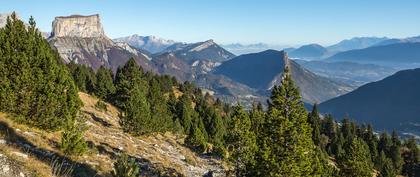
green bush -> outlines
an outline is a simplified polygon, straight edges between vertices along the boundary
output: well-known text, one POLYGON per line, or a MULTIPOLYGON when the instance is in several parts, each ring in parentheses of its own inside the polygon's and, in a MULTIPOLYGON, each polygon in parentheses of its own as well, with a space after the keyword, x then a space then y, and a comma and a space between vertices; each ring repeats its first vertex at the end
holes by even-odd
POLYGON ((123 154, 119 156, 117 160, 114 164, 113 167, 112 176, 117 177, 135 177, 139 176, 140 172, 139 168, 136 163, 134 159, 130 158, 129 158, 127 154, 123 154))
POLYGON ((61 135, 61 145, 60 147, 62 151, 65 155, 76 155, 76 156, 84 154, 87 151, 88 147, 87 143, 84 138, 84 133, 87 129, 86 125, 76 121, 68 121, 61 135))
POLYGON ((97 110, 107 111, 107 107, 106 103, 100 100, 98 100, 95 105, 95 108, 99 109, 97 110))

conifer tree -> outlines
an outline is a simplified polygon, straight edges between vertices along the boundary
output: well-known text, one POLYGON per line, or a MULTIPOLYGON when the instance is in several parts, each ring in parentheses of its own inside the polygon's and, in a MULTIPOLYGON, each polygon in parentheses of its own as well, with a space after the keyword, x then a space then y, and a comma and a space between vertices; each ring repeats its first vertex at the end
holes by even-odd
POLYGON ((403 153, 404 160, 404 164, 403 167, 402 174, 407 176, 410 177, 414 177, 419 174, 420 174, 420 151, 414 138, 415 137, 411 137, 405 144, 405 146, 407 149, 408 150, 403 153))
POLYGON ((113 167, 112 176, 115 177, 137 177, 140 175, 140 171, 139 167, 136 163, 134 159, 130 158, 127 154, 123 154, 121 155, 120 155, 115 163, 114 163, 113 167))
POLYGON ((377 169, 379 170, 379 176, 382 177, 395 177, 397 175, 395 170, 394 167, 392 160, 386 157, 385 153, 382 150, 379 156, 379 161, 377 165, 377 169))
POLYGON ((252 125, 251 129, 252 127, 253 132, 257 133, 261 131, 262 131, 264 123, 265 117, 265 113, 263 110, 262 104, 260 103, 257 104, 253 104, 252 108, 250 112, 250 118, 252 125))
POLYGON ((371 158, 372 162, 376 160, 378 155, 377 147, 378 141, 377 137, 376 136, 373 132, 373 128, 371 124, 368 124, 366 131, 363 136, 364 141, 368 144, 371 156, 371 158))
POLYGON ((247 113, 243 109, 240 105, 234 107, 231 120, 231 124, 229 124, 229 131, 226 142, 229 155, 229 160, 232 162, 235 169, 236 176, 249 176, 256 163, 255 158, 255 153, 257 152, 256 135, 252 130, 252 126, 251 121, 247 113))
POLYGON ((155 125, 151 117, 150 105, 147 99, 148 88, 148 84, 142 77, 143 73, 139 66, 138 66, 132 57, 123 67, 118 69, 116 76, 116 93, 115 104, 123 110, 120 120, 120 123, 125 131, 138 135, 147 134, 153 132, 155 127, 152 127, 155 125))
POLYGON ((94 90, 94 94, 98 97, 106 100, 110 98, 115 92, 116 89, 113 82, 113 75, 111 70, 102 66, 97 70, 96 75, 96 84, 94 90))
POLYGON ((321 142, 321 136, 320 129, 321 123, 319 115, 317 108, 317 104, 314 104, 313 109, 312 107, 312 111, 309 115, 308 113, 308 121, 311 125, 312 129, 312 138, 314 142, 315 145, 320 146, 321 142))
POLYGON ((193 125, 192 122, 195 117, 194 116, 195 113, 192 107, 192 100, 191 100, 189 95, 187 94, 183 94, 179 99, 179 100, 176 106, 177 110, 177 116, 180 121, 180 122, 184 129, 184 132, 188 133, 192 130, 190 130, 193 125))
POLYGON ((156 78, 153 78, 149 80, 149 90, 147 98, 150 104, 151 122, 152 123, 151 128, 153 128, 155 132, 162 132, 169 131, 172 127, 173 129, 173 120, 167 104, 167 100, 164 96, 164 94, 162 90, 162 86, 156 78))
POLYGON ((403 161, 400 150, 401 143, 395 130, 394 129, 391 135, 391 146, 389 152, 389 156, 391 159, 392 160, 395 171, 396 174, 400 174, 402 169, 403 161))
POLYGON ((313 173, 316 168, 312 166, 314 162, 319 160, 315 152, 315 146, 312 140, 312 130, 307 120, 307 114, 302 102, 298 89, 294 84, 290 75, 288 68, 286 67, 280 87, 274 87, 269 103, 269 109, 263 132, 258 139, 261 139, 260 143, 260 154, 262 162, 258 169, 262 170, 262 174, 269 176, 307 176, 314 175, 313 173))
POLYGON ((35 21, 31 17, 28 28, 25 27, 24 23, 17 18, 15 13, 13 13, 7 20, 6 26, 0 30, 0 67, 1 65, 0 74, 0 107, 1 111, 15 114, 16 119, 20 122, 48 130, 56 130, 63 127, 67 121, 75 118, 81 105, 81 102, 78 97, 78 91, 67 69, 61 60, 57 52, 53 50, 37 29, 35 21))
POLYGON ((81 155, 86 152, 88 148, 87 143, 84 138, 84 133, 87 129, 86 125, 74 120, 68 120, 61 135, 61 143, 60 147, 62 151, 63 151, 65 155, 81 155))
POLYGON ((365 142, 361 139, 356 137, 352 139, 349 145, 346 149, 345 157, 344 157, 339 165, 340 165, 341 174, 344 176, 349 177, 372 177, 373 175, 373 167, 370 158, 369 149, 365 142))

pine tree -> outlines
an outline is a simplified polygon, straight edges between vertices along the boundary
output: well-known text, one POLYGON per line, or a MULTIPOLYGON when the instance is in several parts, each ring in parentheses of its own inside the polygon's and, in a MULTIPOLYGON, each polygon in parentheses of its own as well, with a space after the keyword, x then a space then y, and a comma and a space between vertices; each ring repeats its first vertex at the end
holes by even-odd
POLYGON ((308 113, 308 121, 311 125, 313 131, 312 132, 312 138, 314 142, 315 145, 320 146, 321 144, 321 136, 320 129, 321 125, 320 121, 321 122, 317 108, 317 104, 314 104, 313 109, 312 107, 312 111, 309 115, 308 113))
POLYGON ((414 177, 419 174, 420 174, 420 151, 414 138, 415 137, 411 137, 405 144, 405 146, 407 149, 407 151, 403 153, 404 160, 403 171, 402 169, 402 174, 407 176, 410 177, 414 177))
POLYGON ((150 104, 151 118, 151 120, 152 126, 155 132, 162 132, 169 131, 172 127, 173 129, 173 121, 167 104, 167 100, 164 96, 164 94, 162 90, 162 86, 156 78, 153 78, 149 80, 149 88, 148 97, 147 97, 150 104))
POLYGON ((386 131, 384 131, 380 136, 380 138, 378 144, 378 152, 384 151, 384 153, 388 156, 389 156, 391 149, 392 143, 386 131))
POLYGON ((363 136, 364 141, 368 144, 371 156, 371 160, 374 161, 376 160, 378 156, 378 152, 377 148, 378 140, 376 136, 373 132, 373 128, 371 124, 368 124, 366 131, 363 136))
POLYGON ((133 134, 138 135, 146 134, 154 132, 155 128, 155 123, 151 118, 150 104, 147 99, 148 88, 148 84, 142 77, 143 73, 139 66, 138 66, 132 57, 123 67, 118 69, 116 76, 116 93, 115 104, 124 111, 123 112, 120 119, 120 123, 125 131, 133 134))
POLYGON ((265 119, 265 113, 263 110, 262 104, 260 103, 256 104, 253 104, 252 108, 250 112, 250 118, 252 125, 252 131, 256 133, 262 131, 265 119))
POLYGON ((2 66, 0 74, 0 107, 1 111, 15 114, 16 120, 26 124, 47 130, 56 130, 62 128, 68 120, 72 120, 77 116, 81 103, 78 97, 78 91, 67 69, 56 51, 52 50, 50 46, 37 29, 35 21, 31 18, 29 22, 30 26, 26 28, 23 22, 17 19, 15 12, 7 20, 6 26, 0 30, 0 66, 2 66))
POLYGON ((248 115, 241 106, 236 106, 233 111, 231 121, 229 125, 229 131, 228 136, 226 141, 227 147, 229 154, 229 159, 232 163, 235 169, 236 176, 249 176, 256 163, 255 158, 255 153, 257 152, 256 137, 255 133, 252 130, 252 126, 251 121, 248 115))
POLYGON ((94 90, 94 94, 98 97, 105 100, 109 99, 115 92, 116 89, 113 82, 113 78, 112 71, 102 66, 97 70, 96 75, 96 84, 94 90))
POLYGON ((113 167, 112 176, 115 177, 138 177, 140 174, 140 170, 134 159, 130 158, 127 154, 123 154, 119 156, 117 160, 114 164, 113 167))
POLYGON ((394 167, 392 160, 386 157, 385 153, 382 150, 379 156, 378 165, 377 163, 377 168, 379 171, 379 176, 382 177, 395 177, 397 175, 395 170, 394 167))
POLYGON ((77 121, 69 120, 66 124, 62 133, 61 134, 61 143, 60 148, 65 155, 81 155, 86 152, 88 148, 87 143, 84 138, 84 133, 87 129, 86 125, 83 124, 77 121))
POLYGON ((403 161, 400 150, 401 143, 399 139, 396 131, 395 130, 392 132, 391 139, 391 144, 389 155, 393 163, 393 164, 395 171, 396 174, 400 174, 402 169, 403 161))
POLYGON ((318 160, 315 151, 315 146, 312 140, 312 130, 307 120, 307 114, 302 102, 298 89, 294 84, 290 75, 288 68, 286 67, 283 80, 280 87, 274 87, 269 103, 269 108, 266 121, 264 125, 264 129, 259 138, 261 162, 259 169, 262 170, 262 174, 269 176, 307 176, 314 175, 313 171, 318 168, 311 166, 318 160))
POLYGON ((183 126, 184 132, 186 132, 187 133, 191 131, 192 123, 194 117, 193 117, 195 113, 192 107, 192 100, 191 100, 189 95, 187 94, 183 94, 179 99, 179 100, 176 106, 177 114, 178 119, 179 119, 182 126, 183 126))
POLYGON ((343 176, 350 177, 372 177, 373 175, 373 169, 372 164, 370 158, 369 149, 365 142, 361 139, 356 137, 351 140, 350 144, 346 149, 345 157, 343 159, 339 165, 340 167, 341 173, 343 176))

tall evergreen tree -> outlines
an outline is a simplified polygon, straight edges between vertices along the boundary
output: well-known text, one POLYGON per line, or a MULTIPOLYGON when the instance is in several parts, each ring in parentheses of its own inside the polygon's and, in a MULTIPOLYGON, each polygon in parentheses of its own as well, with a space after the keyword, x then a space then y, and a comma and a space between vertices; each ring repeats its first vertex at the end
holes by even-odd
POLYGON ((67 69, 61 60, 57 52, 53 50, 37 29, 35 21, 31 18, 29 22, 29 27, 27 28, 22 21, 18 20, 14 12, 7 20, 6 26, 0 30, 0 68, 0 110, 14 114, 18 121, 47 130, 56 130, 63 127, 66 121, 75 119, 81 105, 81 102, 78 97, 78 91, 67 69))
POLYGON ((121 125, 125 131, 138 135, 154 132, 153 122, 151 118, 150 104, 147 99, 148 87, 146 80, 142 78, 143 72, 139 66, 138 66, 132 57, 122 68, 119 68, 116 74, 116 92, 115 105, 116 105, 123 110, 120 120, 121 125))
POLYGON ((94 90, 94 94, 98 97, 106 100, 110 98, 113 94, 115 94, 116 89, 113 82, 113 75, 111 70, 102 66, 97 70, 96 75, 96 84, 94 90))
POLYGON ((148 99, 150 106, 151 118, 152 128, 157 132, 163 132, 171 130, 173 127, 173 119, 172 119, 170 111, 167 104, 167 100, 164 96, 163 89, 162 91, 162 86, 156 78, 157 77, 153 77, 153 78, 149 80, 149 90, 147 99, 148 99))
POLYGON ((264 111, 261 103, 257 103, 259 104, 253 104, 252 108, 250 112, 250 119, 252 124, 252 128, 253 132, 257 133, 262 131, 265 119, 265 113, 264 111))
POLYGON ((314 142, 315 145, 320 146, 321 142, 321 135, 320 131, 321 127, 320 119, 317 107, 317 103, 316 105, 315 103, 312 109, 312 111, 309 115, 308 113, 308 121, 311 125, 312 129, 312 138, 314 142))
POLYGON ((373 166, 370 159, 369 149, 365 142, 361 139, 356 137, 351 140, 350 144, 346 149, 345 157, 343 159, 339 164, 342 176, 351 177, 372 177, 373 175, 373 166))
POLYGON ((236 176, 250 176, 253 169, 256 163, 255 158, 255 153, 257 152, 256 135, 252 130, 252 126, 251 121, 248 114, 245 112, 241 106, 235 106, 232 115, 231 123, 229 126, 229 132, 227 138, 227 147, 229 154, 229 160, 232 162, 235 169, 236 176))
POLYGON ((408 149, 403 153, 404 160, 404 164, 403 167, 402 174, 407 176, 410 177, 414 177, 419 174, 420 174, 420 151, 417 145, 416 141, 413 136, 405 143, 405 147, 408 149))
POLYGON ((307 114, 302 102, 298 89, 295 85, 290 75, 288 68, 286 67, 280 87, 274 87, 269 103, 269 109, 263 132, 258 139, 260 139, 260 148, 261 164, 258 168, 262 170, 262 174, 269 176, 312 176, 316 168, 311 165, 318 160, 315 151, 315 146, 312 140, 312 130, 307 120, 307 114))
POLYGON ((394 167, 393 163, 391 159, 386 157, 385 153, 382 150, 379 156, 378 165, 377 163, 377 168, 379 172, 379 176, 382 177, 395 177, 397 175, 395 170, 394 167))
POLYGON ((401 154, 400 147, 401 149, 401 143, 398 136, 397 132, 394 129, 391 135, 391 144, 392 144, 390 148, 389 156, 391 159, 392 160, 395 171, 396 174, 400 174, 402 169, 403 161, 401 154))

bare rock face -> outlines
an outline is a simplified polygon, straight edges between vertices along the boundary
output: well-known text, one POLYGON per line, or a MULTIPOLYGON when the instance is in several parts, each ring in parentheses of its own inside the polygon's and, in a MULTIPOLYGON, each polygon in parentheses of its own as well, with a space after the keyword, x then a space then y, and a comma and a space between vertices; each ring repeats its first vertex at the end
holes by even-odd
POLYGON ((52 25, 52 32, 48 42, 54 47, 55 47, 62 58, 67 63, 73 61, 76 63, 86 65, 96 70, 101 66, 104 66, 116 70, 118 66, 122 65, 132 57, 136 60, 138 64, 148 71, 153 71, 153 65, 149 60, 150 57, 146 54, 127 45, 128 44, 115 43, 105 35, 100 19, 99 14, 87 16, 75 15, 64 17, 56 17, 52 25))
POLYGON ((52 25, 52 35, 56 37, 79 37, 83 38, 98 37, 105 37, 104 31, 98 14, 87 16, 75 15, 64 17, 56 17, 52 25))

